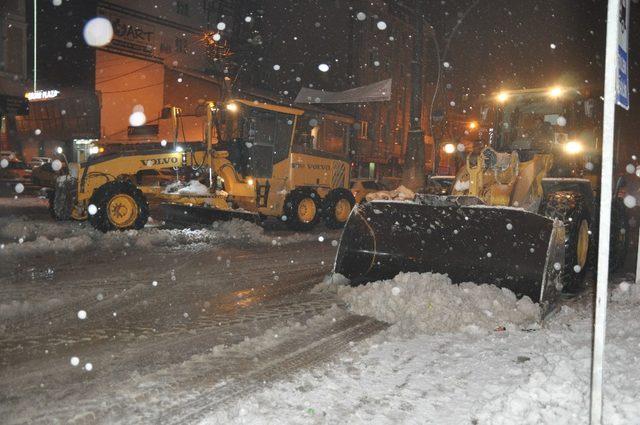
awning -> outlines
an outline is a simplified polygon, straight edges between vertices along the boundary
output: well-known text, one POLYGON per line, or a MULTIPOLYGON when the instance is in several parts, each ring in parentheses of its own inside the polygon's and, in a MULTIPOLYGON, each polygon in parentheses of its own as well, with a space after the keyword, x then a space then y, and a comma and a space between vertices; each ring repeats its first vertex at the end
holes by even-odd
POLYGON ((355 88, 339 92, 331 92, 323 90, 318 90, 306 88, 302 88, 295 99, 294 103, 359 103, 371 102, 390 101, 391 95, 392 79, 388 79, 365 86, 355 88))

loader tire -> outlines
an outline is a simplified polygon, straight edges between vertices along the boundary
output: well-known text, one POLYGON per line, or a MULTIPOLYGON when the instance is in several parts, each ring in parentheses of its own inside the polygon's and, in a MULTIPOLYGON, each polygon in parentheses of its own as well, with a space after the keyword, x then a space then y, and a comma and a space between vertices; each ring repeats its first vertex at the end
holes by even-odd
POLYGON ((611 272, 619 270, 624 266, 629 246, 629 227, 626 209, 622 199, 618 198, 614 198, 612 205, 611 230, 610 251, 609 263, 611 272))
POLYGON ((319 194, 315 190, 308 188, 299 188, 290 192, 285 199, 283 221, 285 221, 288 227, 293 230, 306 231, 313 229, 319 220, 321 212, 321 206, 319 194))
POLYGON ((98 209, 94 215, 89 214, 89 220, 92 226, 98 230, 105 232, 116 230, 142 229, 147 222, 149 215, 149 207, 146 199, 144 195, 134 184, 127 180, 116 180, 107 183, 95 190, 90 200, 90 204, 94 205, 98 209))
POLYGON ((590 258, 589 251, 593 249, 593 241, 591 235, 591 220, 585 200, 580 193, 568 191, 560 191, 548 195, 543 206, 543 214, 549 218, 561 220, 565 227, 565 264, 562 272, 563 284, 563 291, 569 293, 577 293, 584 289, 586 269, 590 266, 590 258))
POLYGON ((323 201, 323 206, 322 210, 325 225, 329 228, 334 229, 343 228, 355 204, 355 199, 351 191, 343 188, 339 188, 333 190, 327 194, 323 201))
POLYGON ((49 213, 52 218, 57 219, 54 208, 55 196, 55 189, 53 190, 48 190, 46 191, 46 195, 48 202, 48 209, 49 213))

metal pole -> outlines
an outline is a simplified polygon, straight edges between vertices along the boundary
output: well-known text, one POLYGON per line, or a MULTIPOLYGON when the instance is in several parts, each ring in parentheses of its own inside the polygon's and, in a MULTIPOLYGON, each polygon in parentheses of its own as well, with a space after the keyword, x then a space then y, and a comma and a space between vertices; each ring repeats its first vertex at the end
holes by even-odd
POLYGON ((636 284, 640 284, 640 226, 638 232, 639 234, 637 246, 636 245, 637 253, 636 267, 635 282, 636 284))
POLYGON ((600 211, 598 251, 598 262, 595 315, 592 367, 590 425, 600 425, 602 421, 602 412, 603 396, 602 392, 603 380, 603 368, 606 322, 606 314, 608 290, 609 257, 612 187, 614 135, 616 96, 616 84, 618 20, 618 6, 619 0, 608 0, 604 96, 603 136, 601 178, 600 211))
POLYGON ((422 121, 422 99, 423 95, 422 88, 423 69, 422 62, 422 54, 424 38, 423 31, 423 23, 422 6, 415 11, 415 36, 411 72, 411 81, 412 91, 410 107, 410 122, 402 181, 403 184, 413 190, 416 190, 424 186, 425 181, 424 168, 424 133, 421 127, 422 121))
POLYGON ((33 92, 37 91, 37 0, 33 0, 33 59, 33 92))

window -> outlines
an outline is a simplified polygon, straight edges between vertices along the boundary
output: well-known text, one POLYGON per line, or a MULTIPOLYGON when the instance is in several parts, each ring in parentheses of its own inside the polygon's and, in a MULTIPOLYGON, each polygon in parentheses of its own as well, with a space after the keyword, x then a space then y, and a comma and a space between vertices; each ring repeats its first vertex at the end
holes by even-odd
POLYGON ((170 43, 167 39, 163 38, 160 45, 160 51, 163 53, 171 53, 172 51, 172 49, 170 43))
POLYGON ((189 5, 186 1, 182 1, 178 0, 177 2, 176 0, 176 13, 183 16, 189 16, 189 5))
POLYGON ((180 37, 179 37, 175 39, 175 51, 178 52, 187 54, 188 44, 188 40, 184 38, 180 37))
POLYGON ((368 130, 368 122, 366 121, 360 121, 359 123, 359 127, 358 138, 367 138, 368 130))

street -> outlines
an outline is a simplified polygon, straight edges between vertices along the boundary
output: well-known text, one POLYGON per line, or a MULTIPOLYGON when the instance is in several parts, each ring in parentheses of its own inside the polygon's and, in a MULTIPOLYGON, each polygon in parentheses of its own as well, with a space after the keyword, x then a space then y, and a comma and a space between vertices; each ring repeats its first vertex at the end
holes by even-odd
POLYGON ((56 223, 47 216, 46 200, 30 197, 17 200, 2 197, 0 305, 1 326, 0 331, 0 411, 4 423, 82 423, 109 422, 182 423, 192 421, 251 390, 300 369, 322 363, 349 345, 386 327, 385 323, 349 314, 334 295, 309 293, 331 269, 339 232, 321 228, 313 234, 293 234, 275 229, 264 232, 252 223, 222 223, 217 231, 193 231, 145 229, 134 235, 100 234, 80 223, 56 223), (262 343, 241 349, 243 341, 261 336, 262 343), (264 332, 283 327, 289 331, 279 335, 264 332), (57 239, 55 247, 44 243, 44 238, 57 239), (227 347, 237 347, 231 356, 227 347), (150 242, 140 243, 146 236, 150 242))

